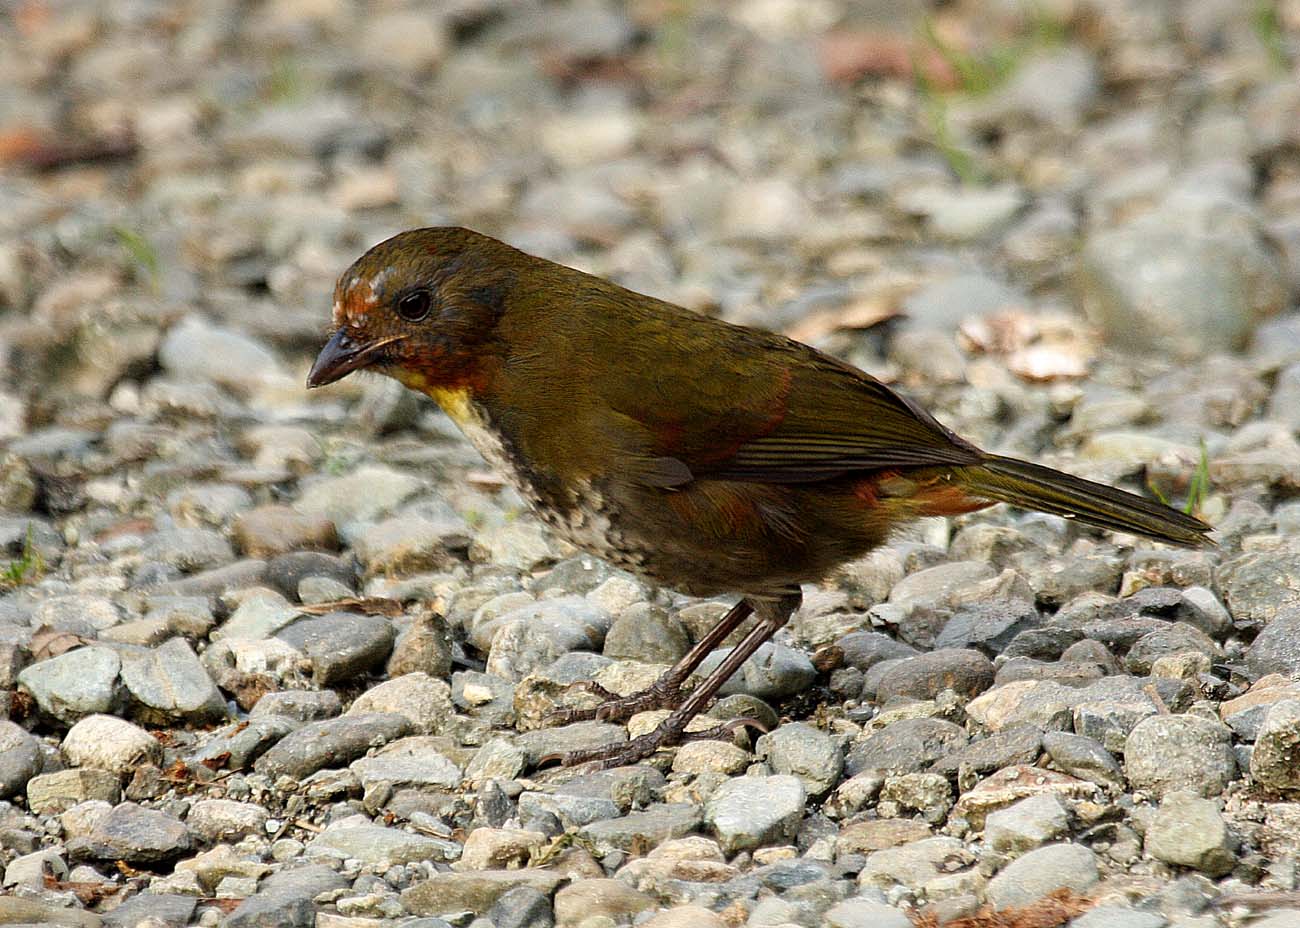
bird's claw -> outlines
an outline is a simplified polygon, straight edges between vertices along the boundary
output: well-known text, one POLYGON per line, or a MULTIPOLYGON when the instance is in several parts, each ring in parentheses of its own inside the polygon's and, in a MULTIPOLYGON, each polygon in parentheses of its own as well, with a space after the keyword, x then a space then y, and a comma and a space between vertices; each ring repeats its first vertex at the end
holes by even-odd
POLYGON ((604 700, 600 705, 589 708, 571 708, 557 709, 546 716, 544 723, 546 727, 556 727, 584 721, 603 719, 601 713, 605 706, 620 699, 619 696, 593 680, 576 681, 565 688, 564 695, 579 693, 587 693, 604 700))
POLYGON ((629 740, 576 751, 554 753, 539 759, 539 765, 551 762, 567 767, 595 763, 595 770, 609 769, 638 763, 654 754, 660 749, 696 741, 728 739, 740 728, 752 728, 766 734, 767 728, 759 720, 749 717, 740 717, 700 731, 684 731, 684 722, 670 719, 649 733, 629 740))
POLYGON ((591 763, 596 771, 631 765, 649 757, 662 747, 666 747, 674 741, 664 729, 656 729, 650 733, 622 742, 618 742, 591 748, 549 755, 541 761, 556 760, 561 766, 570 767, 591 763))
POLYGON ((683 732, 678 740, 682 743, 710 740, 726 740, 727 736, 734 735, 735 731, 744 728, 751 728, 762 734, 768 734, 768 727, 758 719, 751 717, 740 717, 703 730, 683 732))
POLYGON ((578 691, 591 693, 605 700, 600 705, 590 708, 576 708, 558 709, 547 716, 546 722, 549 727, 565 725, 585 721, 596 721, 618 722, 625 721, 640 712, 655 709, 675 709, 681 702, 684 696, 679 689, 671 689, 655 683, 646 689, 627 696, 619 696, 594 681, 578 681, 567 688, 566 693, 578 691))

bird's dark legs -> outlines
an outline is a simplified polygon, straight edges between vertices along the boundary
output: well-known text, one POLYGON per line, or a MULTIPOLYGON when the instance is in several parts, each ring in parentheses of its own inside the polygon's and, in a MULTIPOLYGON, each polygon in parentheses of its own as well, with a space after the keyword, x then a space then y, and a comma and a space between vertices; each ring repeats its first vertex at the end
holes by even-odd
MULTIPOLYGON (((560 762, 565 766, 594 761, 606 768, 632 764, 652 754, 660 748, 681 742, 691 720, 708 706, 722 686, 746 661, 785 624, 801 602, 801 595, 797 589, 775 600, 756 600, 750 606, 758 615, 759 621, 719 664, 654 731, 626 742, 561 755, 560 762)), ((691 733, 688 740, 715 737, 729 733, 735 725, 724 725, 707 731, 691 733)))
POLYGON ((569 709, 556 711, 549 720, 552 724, 567 724, 595 719, 613 721, 623 721, 642 711, 661 708, 676 708, 685 698, 680 688, 708 655, 723 643, 740 624, 753 613, 755 607, 747 600, 742 599, 725 614, 700 640, 694 647, 647 689, 621 697, 592 682, 584 682, 576 685, 607 700, 599 706, 591 709, 569 709))

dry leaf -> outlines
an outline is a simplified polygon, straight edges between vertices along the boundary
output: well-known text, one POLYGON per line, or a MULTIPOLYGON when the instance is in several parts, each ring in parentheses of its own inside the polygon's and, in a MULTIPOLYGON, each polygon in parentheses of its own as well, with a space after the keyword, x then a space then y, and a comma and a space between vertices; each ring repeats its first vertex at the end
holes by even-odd
POLYGON ((829 81, 849 83, 866 77, 912 79, 918 65, 927 83, 940 90, 956 89, 960 81, 955 69, 935 47, 919 45, 917 41, 896 34, 867 32, 854 30, 839 30, 824 36, 819 47, 819 58, 822 70, 829 81))
POLYGON ((15 722, 21 722, 30 717, 36 709, 35 698, 25 691, 20 689, 16 689, 10 692, 9 719, 15 722))
POLYGON ((1244 892, 1223 894, 1210 901, 1210 906, 1218 909, 1241 906, 1253 909, 1293 908, 1300 907, 1300 891, 1276 891, 1274 892, 1244 892))
POLYGON ((41 626, 32 636, 29 647, 34 661, 40 661, 55 657, 74 649, 91 643, 90 640, 69 632, 56 630, 47 626, 41 626))
POLYGON ((836 331, 849 330, 866 330, 903 314, 896 301, 884 295, 866 297, 833 309, 818 310, 805 317, 787 330, 786 334, 797 341, 814 342, 836 331))
POLYGON ((0 164, 11 164, 39 171, 47 171, 73 165, 133 157, 140 150, 136 140, 129 134, 88 139, 75 139, 54 137, 31 127, 19 126, 0 131, 0 164))
POLYGON ((824 674, 829 673, 842 666, 844 662, 844 653, 843 648, 837 645, 832 644, 823 646, 816 651, 812 658, 813 665, 819 672, 824 674))
POLYGON ((1007 354, 1024 348, 1031 344, 1040 335, 1040 327, 1036 318, 1027 312, 1015 310, 966 319, 959 325, 958 332, 959 341, 964 349, 971 352, 981 352, 991 354, 1007 354))
POLYGON ((226 766, 231 758, 231 752, 226 751, 214 756, 202 760, 201 764, 208 769, 214 772, 226 766))
POLYGON ((130 519, 111 525, 95 534, 94 539, 98 544, 123 535, 145 534, 154 530, 155 524, 154 520, 148 519, 130 519))
POLYGON ((235 678, 227 684, 223 682, 223 688, 229 687, 228 691, 233 695, 238 706, 246 711, 250 711, 263 696, 278 689, 276 681, 267 674, 257 673, 242 673, 235 671, 235 678))
POLYGON ((230 913, 244 901, 242 898, 208 897, 200 897, 198 904, 215 908, 226 914, 230 913))
MULTIPOLYGON (((944 923, 944 928, 1056 928, 1092 908, 1095 902, 1067 888, 1061 888, 1028 905, 995 911, 989 905, 972 915, 958 918, 944 923)), ((917 928, 939 928, 939 921, 933 913, 912 913, 911 917, 917 928)))
POLYGON ((1096 353, 1097 343, 1094 333, 1067 314, 1049 312, 1033 314, 1020 309, 963 320, 958 329, 958 340, 963 350, 1001 358, 1009 371, 1026 381, 1043 382, 1084 377, 1096 353))
POLYGON ((108 896, 115 895, 125 888, 125 884, 119 884, 104 882, 62 881, 57 879, 47 872, 44 876, 44 885, 46 889, 58 892, 70 892, 85 906, 90 907, 96 905, 108 896))

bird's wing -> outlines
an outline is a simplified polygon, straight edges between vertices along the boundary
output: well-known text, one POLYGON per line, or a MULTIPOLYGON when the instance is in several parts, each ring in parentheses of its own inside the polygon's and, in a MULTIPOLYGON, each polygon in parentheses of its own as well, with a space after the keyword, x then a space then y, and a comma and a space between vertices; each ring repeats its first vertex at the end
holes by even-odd
POLYGON ((829 358, 817 355, 792 368, 783 415, 768 432, 755 435, 738 447, 733 455, 705 472, 720 479, 784 483, 810 483, 860 471, 975 463, 982 454, 925 412, 872 377, 829 358))
MULTIPOLYGON (((660 375, 640 374, 634 389, 622 391, 622 413, 636 420, 651 437, 651 450, 662 471, 665 461, 680 462, 694 477, 789 484, 823 481, 854 472, 895 468, 973 464, 983 457, 981 452, 875 378, 801 344, 771 334, 727 327, 727 338, 719 340, 716 351, 675 352, 661 344, 660 375)), ((674 485, 680 485, 681 469, 673 465, 674 485)))

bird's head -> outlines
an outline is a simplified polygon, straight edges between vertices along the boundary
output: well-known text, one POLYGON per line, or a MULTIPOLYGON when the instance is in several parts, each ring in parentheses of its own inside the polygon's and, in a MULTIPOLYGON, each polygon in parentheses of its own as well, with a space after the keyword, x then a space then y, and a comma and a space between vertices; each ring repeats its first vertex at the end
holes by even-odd
POLYGON ((370 370, 396 378, 407 386, 425 392, 452 387, 472 386, 497 342, 497 327, 515 278, 514 263, 519 252, 495 240, 461 228, 424 228, 401 233, 371 248, 340 276, 335 288, 333 307, 334 332, 318 356, 307 378, 309 389, 332 383, 357 370, 370 370))

